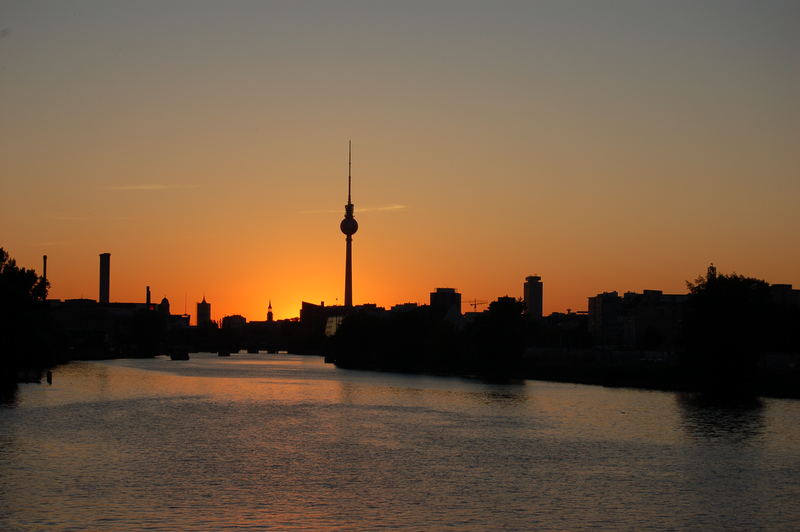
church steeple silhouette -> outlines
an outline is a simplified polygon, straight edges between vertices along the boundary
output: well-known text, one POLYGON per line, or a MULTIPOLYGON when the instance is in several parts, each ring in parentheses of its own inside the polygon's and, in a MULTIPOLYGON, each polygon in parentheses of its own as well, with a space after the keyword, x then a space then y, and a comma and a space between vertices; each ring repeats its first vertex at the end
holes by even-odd
POLYGON ((358 229, 358 224, 354 217, 354 206, 351 200, 351 162, 352 158, 351 141, 348 141, 348 202, 345 206, 345 215, 340 224, 340 229, 346 236, 346 253, 345 276, 345 294, 344 303, 345 307, 352 307, 352 235, 356 233, 358 229))

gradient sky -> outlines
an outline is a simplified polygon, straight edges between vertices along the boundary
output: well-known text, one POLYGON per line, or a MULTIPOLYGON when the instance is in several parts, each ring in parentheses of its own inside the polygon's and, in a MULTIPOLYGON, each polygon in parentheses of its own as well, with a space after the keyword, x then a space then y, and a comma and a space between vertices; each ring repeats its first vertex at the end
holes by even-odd
POLYGON ((800 1, 556 1, 550 2, 376 1, 0 1, 0 198, 0 242, 21 264, 38 269, 46 253, 52 298, 98 297, 98 253, 111 252, 111 301, 142 301, 148 284, 157 300, 166 294, 175 313, 207 296, 215 319, 237 312, 252 320, 264 319, 269 298, 278 318, 297 316, 301 300, 333 304, 343 299, 344 239, 338 228, 346 199, 347 139, 353 139, 353 200, 360 229, 354 238, 354 301, 387 305, 408 301, 425 302, 435 286, 456 287, 466 300, 521 295, 525 275, 541 274, 545 287, 544 312, 586 308, 586 298, 601 291, 656 289, 678 293, 712 261, 721 269, 800 286, 800 1))

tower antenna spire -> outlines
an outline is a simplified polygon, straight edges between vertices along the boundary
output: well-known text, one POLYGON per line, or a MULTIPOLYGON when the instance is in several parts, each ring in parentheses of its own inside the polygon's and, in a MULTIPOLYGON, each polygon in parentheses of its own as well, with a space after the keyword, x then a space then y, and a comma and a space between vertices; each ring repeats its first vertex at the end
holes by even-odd
POLYGON ((352 160, 351 139, 348 142, 348 204, 351 204, 351 158, 352 160))

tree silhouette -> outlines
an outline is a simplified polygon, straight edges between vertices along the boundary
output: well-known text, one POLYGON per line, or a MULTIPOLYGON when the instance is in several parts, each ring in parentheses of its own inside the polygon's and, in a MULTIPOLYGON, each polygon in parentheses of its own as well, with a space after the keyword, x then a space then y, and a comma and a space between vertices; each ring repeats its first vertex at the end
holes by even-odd
POLYGON ((476 317, 474 324, 465 331, 468 341, 468 353, 473 369, 481 373, 495 375, 508 375, 513 374, 518 370, 524 346, 525 336, 525 325, 523 317, 524 303, 514 298, 506 296, 499 298, 490 304, 487 312, 483 313, 476 317))
POLYGON ((47 358, 48 332, 45 303, 49 284, 47 280, 37 275, 34 270, 19 267, 4 248, 0 248, 0 370, 5 378, 12 377, 18 368, 28 366, 37 366, 47 358))
POLYGON ((29 305, 35 302, 41 302, 46 299, 50 283, 36 274, 35 270, 17 267, 15 259, 11 258, 6 250, 0 246, 0 296, 4 306, 8 304, 16 306, 29 305))
POLYGON ((692 362, 700 377, 721 383, 735 381, 749 380, 754 375, 758 354, 772 343, 771 326, 777 311, 770 297, 769 284, 762 280, 735 274, 719 274, 713 264, 708 269, 706 276, 700 276, 693 282, 686 282, 690 292, 685 326, 686 344, 692 362))

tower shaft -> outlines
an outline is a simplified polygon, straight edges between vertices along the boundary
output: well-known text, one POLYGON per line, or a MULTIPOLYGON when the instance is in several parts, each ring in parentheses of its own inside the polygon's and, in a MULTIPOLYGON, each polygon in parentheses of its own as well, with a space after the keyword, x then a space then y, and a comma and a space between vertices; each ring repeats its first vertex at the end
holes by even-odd
POLYGON ((345 292, 344 303, 346 307, 352 307, 352 235, 346 235, 346 257, 345 280, 345 292))

